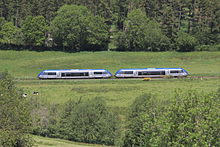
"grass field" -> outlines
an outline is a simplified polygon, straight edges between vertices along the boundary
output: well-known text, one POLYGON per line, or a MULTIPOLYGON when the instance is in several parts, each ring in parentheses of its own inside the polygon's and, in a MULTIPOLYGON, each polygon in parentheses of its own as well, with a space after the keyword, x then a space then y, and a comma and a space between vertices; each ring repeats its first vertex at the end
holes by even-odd
POLYGON ((114 74, 118 69, 123 68, 168 68, 181 67, 185 69, 192 75, 214 75, 212 76, 220 75, 220 52, 191 52, 187 53, 169 52, 85 52, 75 53, 53 52, 45 52, 23 51, 0 51, 0 71, 8 71, 17 78, 35 78, 42 70, 49 69, 94 69, 107 69, 114 74))
POLYGON ((126 107, 130 105, 135 98, 143 94, 148 93, 152 93, 159 97, 162 100, 166 100, 170 99, 177 88, 185 90, 193 88, 199 90, 208 92, 217 90, 220 85, 220 79, 175 79, 154 79, 151 81, 143 81, 143 79, 122 79, 118 80, 112 79, 108 79, 106 80, 61 80, 55 81, 57 80, 53 80, 45 81, 47 80, 36 81, 38 80, 22 81, 18 82, 19 87, 23 87, 23 88, 30 96, 33 91, 37 91, 40 93, 37 96, 45 101, 53 103, 63 103, 70 99, 74 99, 77 100, 81 98, 85 100, 96 97, 104 98, 109 106, 120 107, 126 107))
POLYGON ((127 107, 132 103, 133 99, 145 93, 152 93, 158 96, 160 99, 165 100, 169 99, 173 93, 177 88, 182 89, 198 89, 204 91, 214 91, 219 87, 220 79, 174 79, 163 79, 148 81, 143 81, 143 79, 122 79, 116 80, 114 79, 88 80, 32 80, 28 78, 35 78, 40 71, 47 69, 66 69, 77 68, 81 69, 85 68, 104 68, 109 70, 110 72, 115 73, 118 69, 123 68, 169 67, 181 67, 187 70, 192 75, 215 76, 220 76, 220 52, 191 52, 187 53, 169 52, 86 52, 74 53, 52 52, 17 51, 0 51, 0 71, 7 71, 15 77, 17 78, 17 86, 24 88, 24 91, 30 95, 34 91, 41 93, 37 96, 47 102, 58 103, 63 103, 70 99, 77 99, 81 98, 86 99, 97 97, 104 98, 109 106, 120 107, 127 107), (26 77, 29 80, 21 80, 26 77))

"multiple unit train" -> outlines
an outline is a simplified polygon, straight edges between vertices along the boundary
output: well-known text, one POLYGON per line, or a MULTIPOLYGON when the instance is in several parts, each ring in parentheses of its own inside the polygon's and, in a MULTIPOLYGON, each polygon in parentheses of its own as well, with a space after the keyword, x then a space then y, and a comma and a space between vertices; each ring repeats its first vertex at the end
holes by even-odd
POLYGON ((113 76, 110 72, 104 69, 65 69, 63 70, 45 70, 41 72, 38 76, 39 79, 83 79, 100 78, 109 78, 113 76))
MULTIPOLYGON (((85 79, 104 78, 109 78, 113 77, 113 76, 108 70, 102 69, 66 69, 62 70, 45 70, 41 72, 38 76, 39 79, 85 79)), ((147 77, 152 78, 157 78, 166 76, 177 77, 185 77, 189 75, 187 71, 182 68, 142 68, 138 69, 121 69, 116 72, 114 76, 115 76, 117 78, 143 78, 147 77)))

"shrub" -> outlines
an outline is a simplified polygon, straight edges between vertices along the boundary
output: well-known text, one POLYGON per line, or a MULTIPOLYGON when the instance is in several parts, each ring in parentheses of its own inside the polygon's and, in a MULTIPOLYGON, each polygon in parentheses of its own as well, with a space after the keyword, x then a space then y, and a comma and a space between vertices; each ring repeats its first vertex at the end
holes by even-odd
POLYGON ((167 130, 166 134, 164 134, 165 141, 164 143, 169 146, 177 146, 181 145, 186 146, 220 146, 220 133, 219 135, 220 127, 220 97, 216 93, 210 94, 206 94, 200 93, 196 91, 191 90, 186 92, 178 92, 175 97, 175 101, 170 105, 166 114, 164 118, 165 118, 167 123, 165 123, 167 130))
POLYGON ((195 47, 195 51, 220 51, 220 44, 215 44, 217 45, 200 45, 195 47))
POLYGON ((161 112, 160 111, 161 108, 159 108, 155 98, 151 95, 147 94, 140 97, 136 98, 134 102, 131 106, 131 108, 128 119, 129 124, 125 135, 124 142, 124 147, 143 146, 151 146, 158 143, 159 129, 159 117, 161 112))
POLYGON ((139 98, 135 100, 131 110, 132 110, 128 119, 129 123, 128 127, 124 141, 124 146, 128 147, 131 146, 219 146, 220 144, 220 92, 207 94, 201 93, 197 91, 190 90, 185 92, 179 91, 176 92, 175 99, 164 107, 158 107, 154 99, 148 95, 139 98))
POLYGON ((86 101, 86 102, 79 101, 79 102, 70 101, 66 104, 60 126, 61 130, 60 131, 61 137, 67 139, 75 141, 83 142, 100 144, 113 145, 115 141, 117 133, 117 117, 113 113, 108 110, 106 104, 102 99, 96 98, 95 99, 86 101))
POLYGON ((28 146, 32 146, 32 140, 30 136, 27 134, 31 133, 31 124, 32 120, 31 119, 29 106, 26 98, 22 97, 22 92, 18 89, 15 86, 13 81, 11 77, 8 73, 1 73, 0 76, 0 146, 6 147, 18 146, 16 147, 28 146))

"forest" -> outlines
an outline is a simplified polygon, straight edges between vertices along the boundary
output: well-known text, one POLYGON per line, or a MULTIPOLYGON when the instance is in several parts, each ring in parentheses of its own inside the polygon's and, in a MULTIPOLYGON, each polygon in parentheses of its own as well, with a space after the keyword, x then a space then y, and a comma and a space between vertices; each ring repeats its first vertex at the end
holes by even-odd
POLYGON ((77 51, 95 51, 106 50, 129 51, 166 51, 170 50, 181 51, 216 51, 220 50, 220 0, 45 0, 0 0, 0 49, 7 49, 22 50, 26 49, 35 50, 58 50, 74 52, 77 51))

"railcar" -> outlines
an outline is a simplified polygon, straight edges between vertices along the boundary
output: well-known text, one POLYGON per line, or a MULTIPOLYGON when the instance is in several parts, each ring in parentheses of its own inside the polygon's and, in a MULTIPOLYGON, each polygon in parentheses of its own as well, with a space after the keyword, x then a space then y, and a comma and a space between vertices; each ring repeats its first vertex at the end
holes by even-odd
POLYGON ((144 77, 157 78, 166 76, 177 77, 184 77, 188 76, 188 72, 182 68, 142 68, 140 69, 122 69, 118 70, 115 74, 115 77, 120 78, 133 78, 144 77))
POLYGON ((66 69, 62 70, 45 70, 41 72, 38 76, 39 79, 84 79, 101 78, 108 78, 112 77, 112 74, 108 71, 104 69, 66 69))

